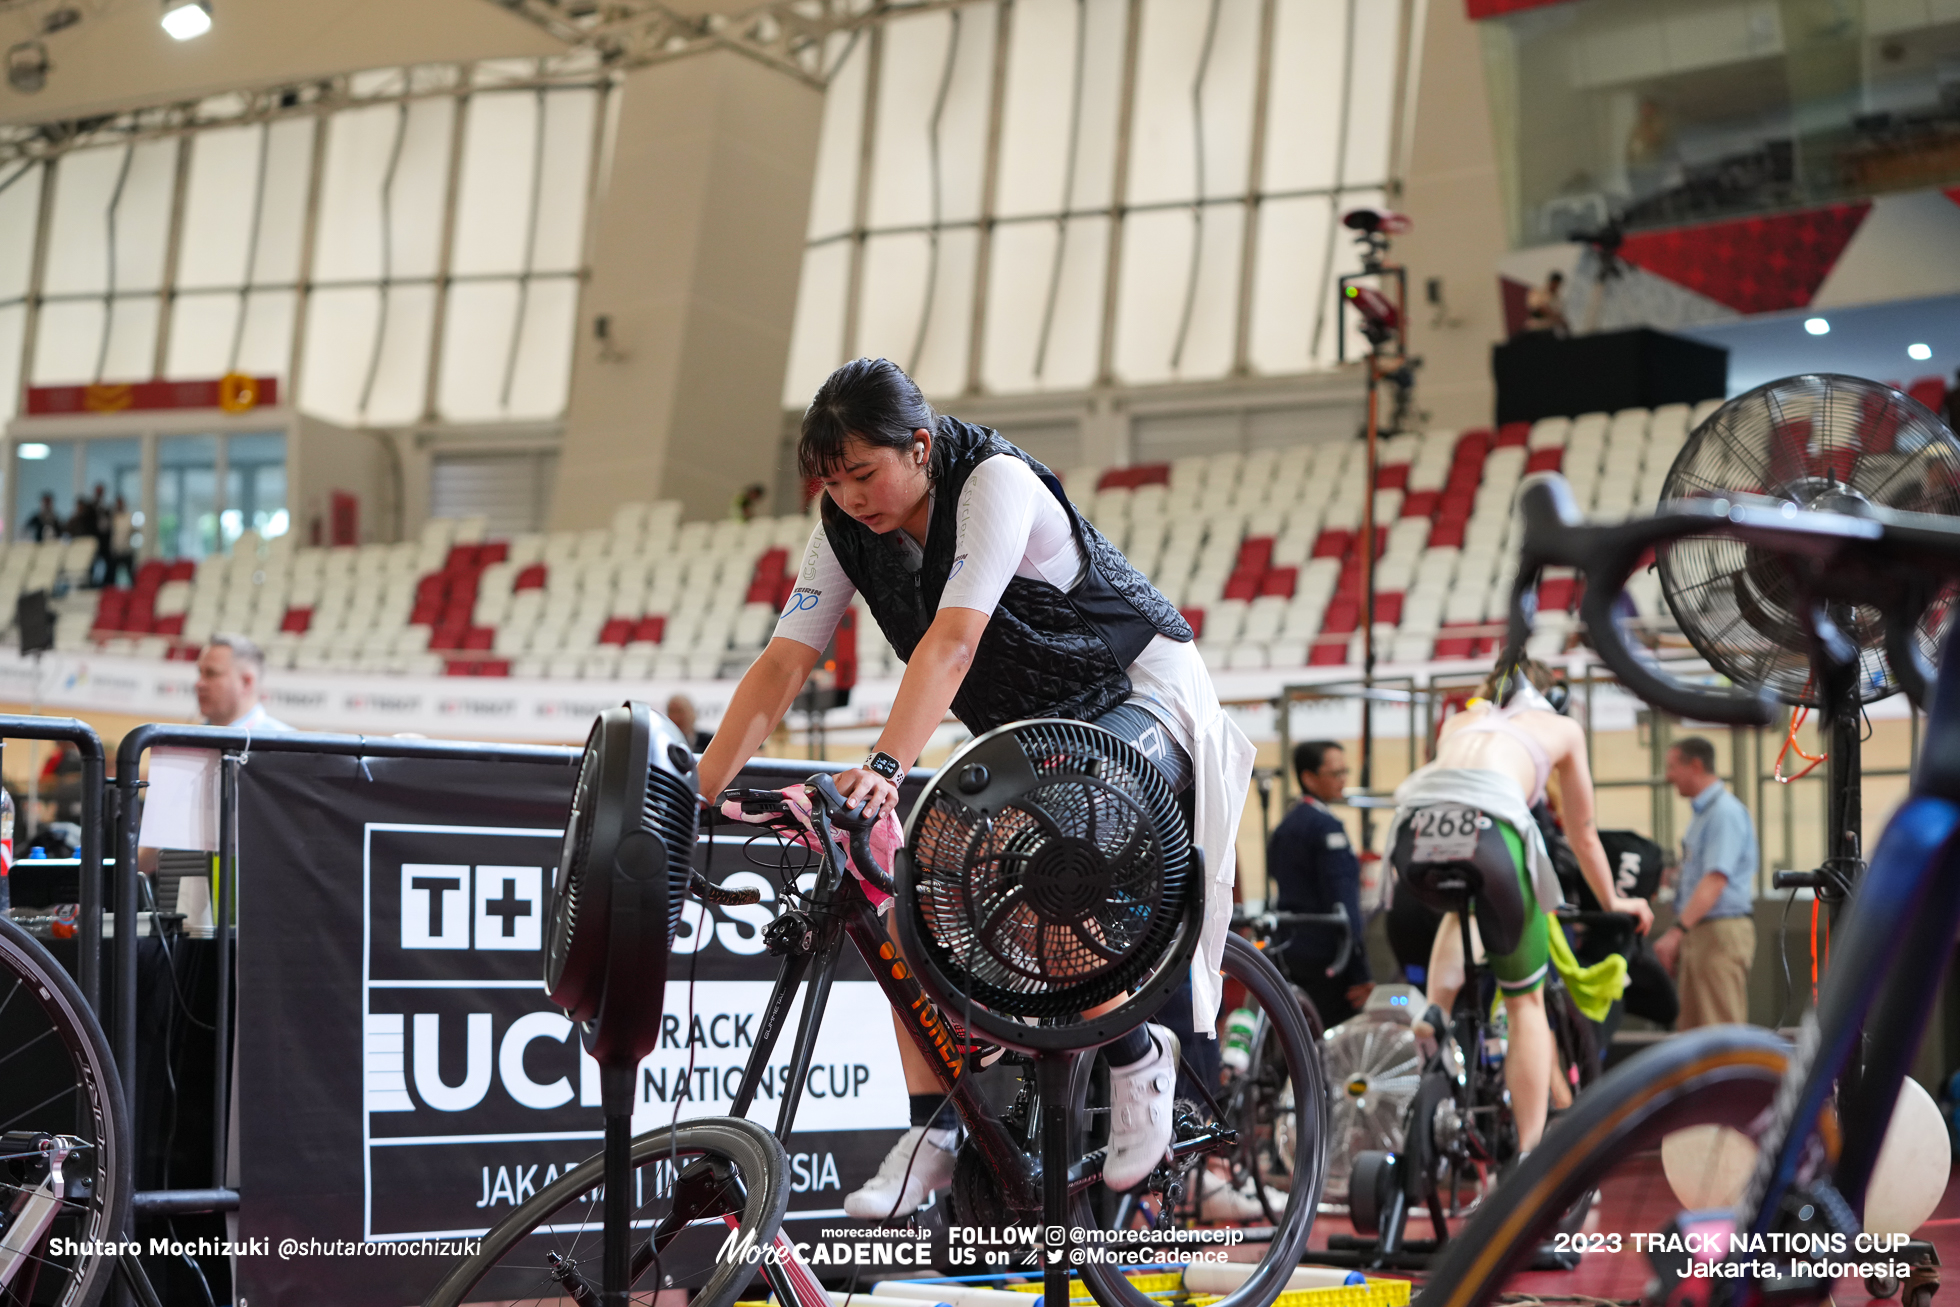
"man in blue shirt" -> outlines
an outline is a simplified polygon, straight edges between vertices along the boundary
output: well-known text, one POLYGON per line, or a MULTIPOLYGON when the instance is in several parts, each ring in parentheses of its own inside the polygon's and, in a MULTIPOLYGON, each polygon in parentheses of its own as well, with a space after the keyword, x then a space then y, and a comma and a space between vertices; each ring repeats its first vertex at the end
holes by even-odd
POLYGON ((1680 795, 1690 799, 1694 814, 1685 834, 1675 898, 1676 921, 1653 945, 1657 958, 1676 975, 1680 998, 1679 1031, 1712 1024, 1747 1022, 1748 980, 1754 959, 1753 888, 1758 858, 1756 837, 1748 810, 1714 773, 1714 748, 1705 738, 1689 736, 1676 741, 1669 750, 1664 775, 1680 795))
POLYGON ((1342 748, 1332 741, 1308 741, 1295 747, 1293 761, 1304 799, 1286 815, 1271 837, 1267 865, 1277 911, 1314 913, 1345 912, 1351 925, 1353 944, 1344 972, 1332 977, 1326 972, 1338 952, 1338 933, 1323 927, 1295 927, 1282 953, 1292 979, 1309 994, 1326 1028, 1350 1018, 1365 1002, 1372 988, 1361 931, 1359 864, 1344 825, 1327 806, 1343 798, 1349 771, 1342 748))

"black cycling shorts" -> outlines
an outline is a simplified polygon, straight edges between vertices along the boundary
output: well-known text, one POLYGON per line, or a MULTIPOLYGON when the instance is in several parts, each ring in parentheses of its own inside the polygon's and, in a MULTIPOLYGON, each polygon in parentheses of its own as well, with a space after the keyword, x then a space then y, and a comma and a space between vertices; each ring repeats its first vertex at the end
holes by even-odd
POLYGON ((1190 757, 1155 715, 1134 702, 1124 702, 1094 720, 1093 724, 1111 732, 1133 745, 1156 765, 1169 783, 1173 794, 1183 795, 1194 782, 1194 771, 1190 757))

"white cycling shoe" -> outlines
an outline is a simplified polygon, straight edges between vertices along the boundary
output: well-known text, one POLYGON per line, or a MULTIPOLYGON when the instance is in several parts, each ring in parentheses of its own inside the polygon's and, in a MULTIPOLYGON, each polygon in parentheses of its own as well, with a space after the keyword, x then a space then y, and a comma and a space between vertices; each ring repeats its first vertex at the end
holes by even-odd
POLYGON ((934 1190, 945 1187, 952 1181, 958 1138, 957 1128, 931 1128, 913 1126, 906 1131, 888 1153, 875 1176, 862 1187, 844 1198, 845 1212, 858 1220, 883 1221, 906 1217, 921 1208, 934 1190))
POLYGON ((1178 1038, 1167 1028, 1152 1023, 1145 1028, 1153 1043, 1153 1052, 1132 1065, 1110 1070, 1111 1128, 1103 1169, 1103 1184, 1119 1192, 1137 1186, 1168 1156, 1173 1130, 1173 1103, 1179 1052, 1178 1038))

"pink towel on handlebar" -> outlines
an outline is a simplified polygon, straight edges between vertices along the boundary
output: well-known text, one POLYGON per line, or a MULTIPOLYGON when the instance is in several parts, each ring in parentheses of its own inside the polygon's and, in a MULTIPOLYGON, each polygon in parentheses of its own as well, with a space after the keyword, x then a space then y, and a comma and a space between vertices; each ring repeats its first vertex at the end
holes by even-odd
MULTIPOLYGON (((895 866, 894 854, 903 842, 903 831, 894 813, 887 810, 869 831, 869 843, 873 860, 889 874, 895 866)), ((869 879, 856 866, 851 856, 846 832, 833 827, 835 839, 847 867, 861 882, 863 891, 876 910, 883 914, 892 897, 869 879)), ((813 843, 816 838, 812 804, 804 786, 800 782, 778 791, 805 831, 807 839, 813 843)), ((720 806, 723 814, 732 819, 755 824, 766 824, 774 819, 774 814, 743 813, 739 800, 727 800, 720 806)))

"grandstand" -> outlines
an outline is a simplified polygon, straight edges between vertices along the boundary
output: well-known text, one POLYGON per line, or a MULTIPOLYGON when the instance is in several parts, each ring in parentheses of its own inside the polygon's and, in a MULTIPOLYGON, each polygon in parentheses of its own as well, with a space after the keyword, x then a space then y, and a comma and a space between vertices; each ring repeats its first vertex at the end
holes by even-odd
MULTIPOLYGON (((187 659, 216 631, 240 631, 263 643, 276 665, 310 671, 637 681, 737 677, 768 640, 814 515, 683 524, 678 502, 622 505, 609 528, 486 540, 483 519, 430 519, 417 541, 336 548, 295 547, 291 536, 243 535, 231 551, 194 562, 146 561, 129 588, 82 589, 94 542, 15 543, 0 555, 0 605, 10 611, 19 592, 72 585, 58 602, 58 648, 187 659)), ((1332 667, 1360 663, 1365 445, 1340 441, 1114 468, 1077 467, 1062 474, 1071 499, 1185 612, 1214 671, 1332 667)), ((1486 656, 1494 646, 1516 563, 1509 541, 1515 486, 1530 471, 1561 470, 1591 513, 1614 517, 1655 502, 1672 459, 1713 402, 1470 430, 1398 435, 1382 441, 1375 487, 1378 660, 1403 664, 1486 656)), ((1552 573, 1541 584, 1540 653, 1564 647, 1578 594, 1574 577, 1552 573)), ((855 653, 860 677, 896 677, 902 665, 860 606, 855 653)), ((1642 613, 1659 612, 1658 581, 1643 574, 1631 589, 1642 613)))

